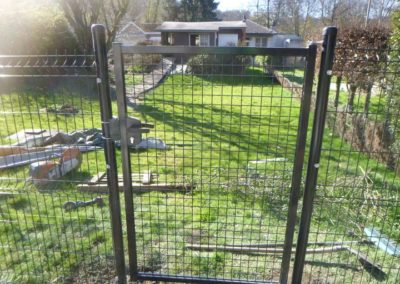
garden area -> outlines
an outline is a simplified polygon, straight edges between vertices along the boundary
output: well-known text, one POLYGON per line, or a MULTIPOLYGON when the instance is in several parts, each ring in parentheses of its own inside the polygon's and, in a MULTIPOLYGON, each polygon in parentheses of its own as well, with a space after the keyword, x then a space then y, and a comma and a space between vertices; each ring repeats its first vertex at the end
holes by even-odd
MULTIPOLYGON (((261 244, 272 245, 283 243, 284 239, 300 107, 300 101, 288 90, 280 86, 273 76, 258 68, 249 68, 241 75, 227 75, 199 76, 191 74, 177 74, 168 76, 158 87, 145 95, 144 100, 133 109, 129 108, 129 114, 154 125, 147 137, 157 137, 169 145, 168 149, 131 149, 132 173, 152 172, 159 182, 172 183, 183 182, 194 186, 185 192, 152 192, 136 194, 134 198, 139 267, 141 271, 154 273, 232 278, 248 280, 279 280, 281 253, 238 253, 220 250, 204 251, 197 249, 201 245, 249 246, 261 244)), ((98 194, 79 191, 76 185, 105 170, 104 153, 100 150, 83 154, 82 163, 79 169, 44 188, 36 186, 27 180, 29 175, 27 166, 1 170, 1 188, 16 194, 4 198, 0 196, 1 224, 1 279, 10 282, 40 283, 53 281, 62 283, 82 273, 88 278, 94 262, 100 270, 107 266, 112 275, 112 242, 107 197, 104 193, 105 207, 92 206, 67 212, 62 205, 70 200, 90 200, 98 194)), ((309 242, 332 242, 353 241, 351 247, 365 255, 381 268, 385 275, 366 269, 356 256, 345 251, 307 255, 304 279, 308 281, 369 283, 383 281, 397 283, 399 267, 397 259, 373 245, 364 243, 364 227, 375 227, 393 240, 399 240, 398 213, 398 194, 400 181, 394 171, 364 153, 355 150, 326 127, 321 161, 319 182, 309 242)), ((29 91, 1 93, 0 138, 3 145, 15 143, 7 137, 22 129, 55 129, 67 132, 88 128, 100 128, 100 108, 96 95, 62 91, 29 91), (73 115, 50 113, 44 109, 67 104, 74 106, 80 111, 73 115)), ((91 281, 101 283, 105 279, 100 277, 91 281)), ((117 113, 116 102, 113 100, 113 112, 117 113)), ((310 116, 309 130, 313 124, 310 116)))

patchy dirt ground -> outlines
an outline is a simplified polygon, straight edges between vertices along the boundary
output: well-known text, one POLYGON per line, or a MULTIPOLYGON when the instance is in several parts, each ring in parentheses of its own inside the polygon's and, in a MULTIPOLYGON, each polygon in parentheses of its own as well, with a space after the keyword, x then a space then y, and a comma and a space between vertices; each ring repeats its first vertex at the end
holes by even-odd
MULTIPOLYGON (((78 283, 85 284, 89 283, 98 284, 108 283, 113 284, 117 284, 113 260, 111 257, 111 259, 103 260, 80 266, 74 275, 70 277, 62 279, 58 279, 59 281, 53 283, 78 283)), ((306 265, 303 277, 303 283, 318 284, 329 284, 334 283, 329 280, 331 279, 322 278, 320 279, 312 276, 312 274, 308 270, 306 265)), ((171 282, 143 281, 130 281, 129 284, 171 284, 171 282)), ((291 275, 289 275, 289 279, 291 279, 291 275)), ((277 279, 280 277, 277 275, 277 279)))
MULTIPOLYGON (((116 276, 113 259, 112 258, 108 259, 103 259, 99 261, 93 261, 93 262, 79 267, 74 275, 68 278, 60 279, 61 281, 54 283, 74 283, 85 284, 89 283, 94 284, 102 284, 106 283, 113 284, 117 284, 115 274, 116 276)), ((162 284, 166 282, 146 281, 130 281, 127 283, 134 284, 162 284)))

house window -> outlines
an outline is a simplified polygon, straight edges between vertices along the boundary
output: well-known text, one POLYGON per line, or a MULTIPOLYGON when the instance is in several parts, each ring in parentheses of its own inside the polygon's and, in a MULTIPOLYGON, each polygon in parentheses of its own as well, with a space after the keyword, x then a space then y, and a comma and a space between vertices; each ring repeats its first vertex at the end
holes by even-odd
POLYGON ((255 40, 255 46, 258 47, 267 47, 267 38, 265 37, 256 37, 255 40))
POLYGON ((193 46, 209 46, 210 44, 210 35, 207 33, 202 33, 198 34, 190 34, 189 38, 190 40, 190 45, 193 46))

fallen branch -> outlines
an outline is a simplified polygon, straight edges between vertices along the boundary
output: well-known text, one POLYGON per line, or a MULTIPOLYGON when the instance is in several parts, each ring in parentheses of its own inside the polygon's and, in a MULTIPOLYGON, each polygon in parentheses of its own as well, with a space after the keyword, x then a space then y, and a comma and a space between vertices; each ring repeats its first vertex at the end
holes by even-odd
MULTIPOLYGON (((223 251, 235 253, 254 254, 283 254, 284 250, 283 248, 271 248, 236 246, 212 245, 190 244, 186 244, 187 249, 202 251, 223 251)), ((320 254, 336 252, 342 251, 346 251, 356 256, 365 269, 373 273, 377 273, 385 277, 386 275, 381 268, 381 267, 375 264, 359 251, 344 245, 339 245, 337 246, 328 247, 320 248, 310 248, 306 250, 306 254, 320 254)), ((293 247, 292 252, 293 253, 297 252, 293 247)))
MULTIPOLYGON (((144 193, 152 191, 165 192, 186 192, 191 191, 195 187, 193 184, 171 183, 160 183, 150 184, 136 183, 132 183, 131 189, 135 193, 144 193)), ((87 192, 98 193, 102 193, 106 194, 110 191, 107 184, 79 184, 77 187, 78 190, 87 192)), ((124 184, 122 182, 118 182, 119 192, 122 192, 124 188, 124 184)))
MULTIPOLYGON (((282 248, 255 247, 235 246, 213 245, 190 244, 186 244, 186 248, 193 250, 206 251, 223 251, 241 253, 259 253, 266 254, 264 253, 278 254, 282 254, 285 250, 282 248)), ((337 246, 322 248, 317 248, 307 249, 307 253, 314 254, 334 252, 347 250, 347 246, 337 246)), ((295 249, 293 248, 291 253, 295 253, 295 249)))
MULTIPOLYGON (((360 240, 362 241, 341 241, 315 242, 310 242, 306 244, 309 246, 339 246, 343 245, 362 244, 371 244, 371 242, 364 240, 360 240)), ((272 243, 268 244, 244 244, 237 247, 251 247, 266 248, 271 247, 284 247, 284 243, 272 243)), ((294 247, 297 244, 293 244, 294 247)), ((236 246, 234 245, 228 245, 231 246, 236 246)))

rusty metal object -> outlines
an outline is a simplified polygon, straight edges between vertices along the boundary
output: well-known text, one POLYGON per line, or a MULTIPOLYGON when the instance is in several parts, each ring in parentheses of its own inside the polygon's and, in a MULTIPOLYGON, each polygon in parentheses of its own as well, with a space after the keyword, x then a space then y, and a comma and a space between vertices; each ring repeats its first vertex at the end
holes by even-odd
POLYGON ((103 198, 100 196, 97 197, 92 199, 93 200, 87 201, 69 201, 64 203, 63 205, 63 209, 66 211, 72 211, 82 207, 85 207, 97 204, 98 207, 102 207, 106 205, 105 204, 103 198))

